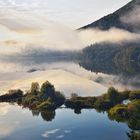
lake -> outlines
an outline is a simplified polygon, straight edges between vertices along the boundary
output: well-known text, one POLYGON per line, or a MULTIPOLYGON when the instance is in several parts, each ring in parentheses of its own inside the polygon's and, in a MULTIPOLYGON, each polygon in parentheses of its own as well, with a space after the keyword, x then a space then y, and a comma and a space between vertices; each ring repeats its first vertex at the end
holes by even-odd
MULTIPOLYGON (((80 113, 79 111, 74 113, 74 110, 68 109, 63 107, 58 109, 54 112, 45 112, 31 111, 14 104, 0 103, 0 121, 1 125, 0 130, 0 139, 3 140, 28 140, 32 139, 39 140, 47 139, 49 140, 62 139, 69 140, 73 139, 90 140, 107 140, 111 139, 116 140, 127 140, 128 138, 127 134, 130 130, 126 123, 119 123, 115 121, 112 121, 108 118, 107 113, 100 113, 93 109, 91 110, 82 110, 80 113)), ((85 69, 80 66, 76 63, 72 62, 68 62, 62 61, 63 62, 40 63, 34 63, 26 63, 9 63, 7 71, 4 73, 1 66, 1 78, 0 82, 1 88, 1 93, 5 93, 7 90, 19 88, 26 91, 30 88, 30 84, 35 81, 41 83, 47 80, 54 84, 55 88, 60 91, 64 93, 66 97, 70 97, 71 93, 76 93, 81 96, 97 96, 102 94, 106 92, 109 86, 114 84, 109 82, 116 76, 99 73, 92 72, 85 69), (106 79, 106 83, 95 82, 101 78, 106 79)), ((131 88, 130 85, 125 85, 121 84, 114 85, 120 89, 131 88)))
MULTIPOLYGON (((134 140, 133 137, 139 135, 140 138, 140 117, 136 110, 139 106, 131 104, 130 106, 121 108, 119 114, 123 114, 120 122, 114 121, 120 117, 111 117, 108 112, 100 112, 94 109, 73 110, 67 108, 63 105, 54 111, 50 111, 45 109, 35 110, 28 110, 36 105, 36 109, 43 107, 51 106, 53 108, 62 101, 56 101, 63 98, 60 93, 63 93, 67 100, 71 95, 88 96, 99 96, 107 92, 109 87, 114 87, 122 93, 123 90, 135 90, 140 89, 140 25, 140 18, 139 13, 140 5, 139 0, 134 0, 130 2, 130 0, 118 0, 114 1, 110 0, 103 2, 103 0, 58 0, 0 0, 0 59, 0 96, 4 94, 21 90, 25 93, 29 93, 32 82, 36 83, 34 87, 40 89, 37 83, 41 86, 45 81, 49 81, 52 85, 48 93, 52 95, 47 96, 42 92, 34 91, 34 98, 28 94, 30 97, 22 101, 18 100, 18 105, 14 103, 4 103, 0 102, 0 140, 60 140, 58 139, 70 140, 134 140), (24 108, 20 105, 20 101, 25 106, 31 101, 30 108, 24 108), (128 2, 130 3, 120 10, 119 8, 128 2), (122 119, 127 116, 127 119, 122 119), (118 11, 113 13, 116 9, 118 11), (88 24, 94 22, 93 24, 88 24)), ((120 100, 118 95, 111 98, 107 97, 109 94, 98 100, 97 104, 102 100, 105 107, 114 105, 115 101, 120 100)), ((95 107, 94 99, 90 100, 87 98, 88 103, 95 107)), ((124 100, 123 104, 127 105, 131 100, 124 100)), ((77 102, 76 107, 81 103, 77 102)), ((125 94, 122 98, 129 95, 125 94)))
POLYGON ((0 132, 0 139, 3 140, 24 140, 24 139, 28 140, 32 139, 37 140, 46 140, 44 139, 53 140, 62 139, 69 140, 73 139, 90 140, 107 140, 111 139, 116 140, 128 140, 127 134, 130 130, 125 123, 118 123, 114 121, 109 120, 106 113, 99 113, 93 109, 91 110, 82 110, 81 114, 76 114, 73 110, 64 108, 57 109, 54 113, 50 114, 48 111, 46 114, 40 113, 42 114, 33 113, 27 109, 22 109, 22 107, 16 105, 12 105, 5 103, 1 103, 0 106, 0 125, 1 123, 0 132))

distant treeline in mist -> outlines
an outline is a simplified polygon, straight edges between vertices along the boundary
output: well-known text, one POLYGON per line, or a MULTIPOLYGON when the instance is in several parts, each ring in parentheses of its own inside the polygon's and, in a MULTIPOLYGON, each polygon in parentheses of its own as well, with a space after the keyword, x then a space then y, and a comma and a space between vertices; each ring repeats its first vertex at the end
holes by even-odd
POLYGON ((26 64, 30 63, 34 64, 49 63, 55 62, 68 61, 72 61, 77 60, 77 57, 79 57, 79 51, 64 51, 54 50, 56 51, 52 50, 43 49, 39 48, 41 49, 27 49, 22 51, 22 54, 21 52, 19 53, 10 54, 6 55, 1 55, 0 58, 3 62, 22 63, 26 64))

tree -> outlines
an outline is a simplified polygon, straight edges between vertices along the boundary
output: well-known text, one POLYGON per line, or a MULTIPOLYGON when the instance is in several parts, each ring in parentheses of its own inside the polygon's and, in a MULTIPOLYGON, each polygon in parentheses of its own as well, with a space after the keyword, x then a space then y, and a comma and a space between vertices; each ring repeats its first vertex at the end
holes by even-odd
POLYGON ((33 82, 31 85, 31 89, 30 90, 31 94, 36 95, 38 94, 40 89, 39 84, 38 82, 33 82))
POLYGON ((23 96, 23 91, 19 89, 15 90, 9 90, 8 93, 10 95, 17 96, 15 95, 19 96, 23 96))
POLYGON ((41 89, 41 95, 42 93, 44 98, 53 97, 55 96, 55 89, 53 85, 48 81, 46 81, 46 82, 42 84, 41 89))
POLYGON ((131 100, 136 99, 140 99, 140 91, 138 90, 134 91, 131 91, 129 95, 129 97, 131 100))
POLYGON ((71 99, 73 99, 79 96, 77 95, 79 94, 74 93, 71 94, 71 99))
POLYGON ((110 101, 116 100, 116 102, 119 95, 118 91, 113 87, 111 87, 109 88, 107 94, 108 92, 107 97, 110 101))

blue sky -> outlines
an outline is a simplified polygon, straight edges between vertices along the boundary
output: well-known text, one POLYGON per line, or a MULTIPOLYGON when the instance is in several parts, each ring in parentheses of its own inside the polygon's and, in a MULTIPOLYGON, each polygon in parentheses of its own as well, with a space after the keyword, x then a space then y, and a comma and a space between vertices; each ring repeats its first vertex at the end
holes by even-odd
POLYGON ((32 13, 30 12, 34 12, 40 15, 44 15, 50 20, 57 22, 62 23, 68 26, 73 28, 77 28, 81 26, 85 25, 91 22, 116 10, 124 5, 130 1, 131 0, 0 0, 0 6, 1 10, 4 9, 15 9, 18 11, 27 12, 32 13))

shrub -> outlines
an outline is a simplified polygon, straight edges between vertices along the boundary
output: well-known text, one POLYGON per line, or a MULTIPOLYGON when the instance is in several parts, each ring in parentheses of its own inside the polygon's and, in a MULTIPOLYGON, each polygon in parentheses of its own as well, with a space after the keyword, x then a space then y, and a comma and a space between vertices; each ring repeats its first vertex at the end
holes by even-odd
POLYGON ((129 94, 130 101, 131 100, 136 99, 140 99, 140 90, 135 90, 137 91, 131 91, 129 94))
POLYGON ((127 106, 123 105, 116 105, 116 106, 110 109, 109 112, 109 116, 114 119, 118 121, 122 120, 121 121, 124 119, 128 119, 129 118, 129 114, 127 108, 127 106))
POLYGON ((0 96, 0 100, 3 101, 11 101, 9 100, 13 101, 11 100, 16 100, 23 97, 23 91, 19 89, 17 90, 9 90, 7 94, 0 96))

